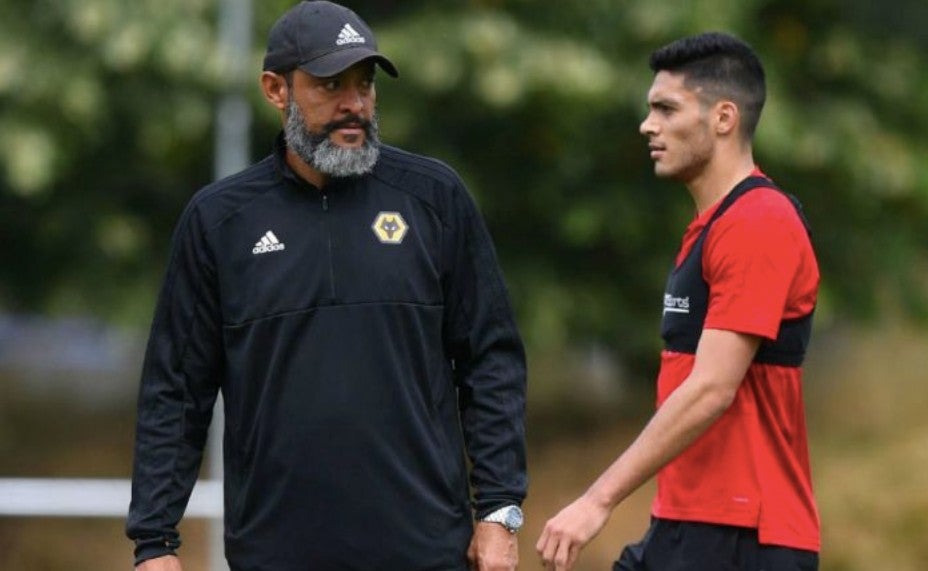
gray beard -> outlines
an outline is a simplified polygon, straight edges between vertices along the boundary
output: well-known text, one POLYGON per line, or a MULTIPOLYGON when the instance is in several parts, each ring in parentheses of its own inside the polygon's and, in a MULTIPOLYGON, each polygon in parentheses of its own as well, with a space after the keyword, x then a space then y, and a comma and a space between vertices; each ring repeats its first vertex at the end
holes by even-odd
POLYGON ((365 125, 365 141, 360 148, 343 148, 332 142, 329 137, 333 128, 328 124, 320 134, 313 133, 307 128, 301 112, 295 101, 291 98, 288 104, 288 110, 284 130, 287 147, 296 153, 303 161, 323 174, 335 178, 358 176, 371 172, 378 159, 380 143, 376 114, 372 118, 370 123, 365 125))

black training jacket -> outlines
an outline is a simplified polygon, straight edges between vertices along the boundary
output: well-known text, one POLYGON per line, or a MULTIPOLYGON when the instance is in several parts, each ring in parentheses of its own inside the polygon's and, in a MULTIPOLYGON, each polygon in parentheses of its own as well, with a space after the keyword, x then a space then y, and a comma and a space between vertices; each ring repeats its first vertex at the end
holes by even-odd
POLYGON ((136 543, 136 561, 174 552, 180 541, 176 529, 196 478, 217 391, 222 389, 225 417, 225 551, 233 570, 442 570, 466 568, 465 554, 472 530, 472 517, 524 499, 526 488, 524 437, 525 357, 489 234, 459 177, 443 163, 385 146, 371 175, 331 181, 322 191, 296 177, 283 160, 282 142, 274 154, 247 170, 202 189, 189 203, 175 230, 168 269, 155 313, 141 380, 131 504, 126 532, 136 543), (465 449, 472 465, 468 479, 465 449))

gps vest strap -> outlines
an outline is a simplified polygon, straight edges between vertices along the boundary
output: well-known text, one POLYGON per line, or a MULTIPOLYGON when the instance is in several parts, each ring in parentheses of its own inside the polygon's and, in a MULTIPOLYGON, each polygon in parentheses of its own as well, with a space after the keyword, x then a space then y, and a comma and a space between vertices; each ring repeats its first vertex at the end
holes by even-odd
MULTIPOLYGON (((666 350, 684 353, 695 354, 708 310, 709 287, 702 273, 703 249, 706 237, 714 222, 730 208, 733 203, 745 194, 756 188, 769 188, 782 193, 790 199, 807 232, 811 233, 809 225, 796 198, 782 191, 770 180, 764 177, 748 177, 737 185, 723 200, 704 227, 690 251, 680 265, 671 269, 665 290, 661 334, 666 350)), ((777 337, 773 342, 766 340, 762 342, 754 358, 754 362, 796 367, 802 364, 811 334, 812 316, 812 312, 805 316, 781 321, 777 337)))

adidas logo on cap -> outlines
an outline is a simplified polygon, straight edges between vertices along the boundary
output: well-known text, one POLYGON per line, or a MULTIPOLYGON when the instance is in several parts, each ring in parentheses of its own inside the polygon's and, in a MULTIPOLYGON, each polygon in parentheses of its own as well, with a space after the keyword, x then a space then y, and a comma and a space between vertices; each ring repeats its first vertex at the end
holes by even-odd
POLYGON ((365 38, 356 31, 350 24, 346 23, 341 30, 336 41, 336 45, 343 46, 341 45, 356 43, 362 44, 366 42, 365 38))

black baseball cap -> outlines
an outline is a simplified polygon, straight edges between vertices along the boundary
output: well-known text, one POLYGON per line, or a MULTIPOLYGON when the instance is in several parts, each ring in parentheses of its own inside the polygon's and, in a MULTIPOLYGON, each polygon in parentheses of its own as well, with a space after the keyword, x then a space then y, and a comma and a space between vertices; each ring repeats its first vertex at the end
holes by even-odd
POLYGON ((263 70, 282 73, 298 68, 316 77, 332 77, 358 62, 367 59, 372 59, 391 76, 398 77, 398 71, 391 61, 378 52, 374 35, 365 22, 352 10, 328 1, 308 1, 304 0, 283 14, 270 30, 263 70))

